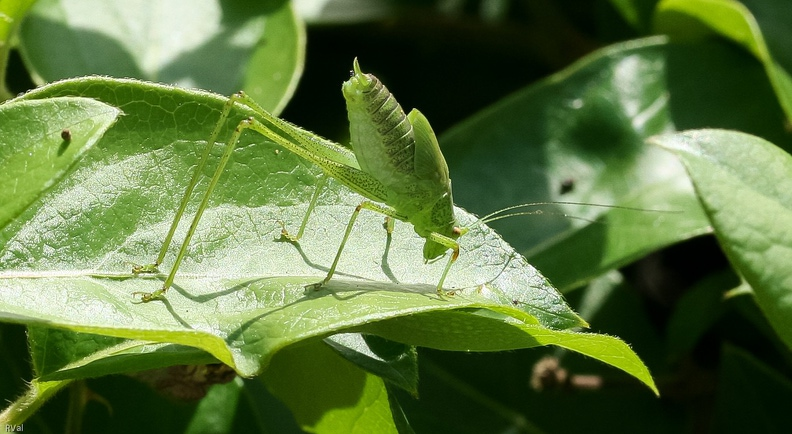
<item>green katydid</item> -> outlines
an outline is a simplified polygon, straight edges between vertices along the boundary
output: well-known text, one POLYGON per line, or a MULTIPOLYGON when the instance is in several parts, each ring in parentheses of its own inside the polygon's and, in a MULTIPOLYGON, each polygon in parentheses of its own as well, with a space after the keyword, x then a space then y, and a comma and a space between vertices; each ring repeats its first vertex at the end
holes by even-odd
MULTIPOLYGON (((168 276, 160 289, 150 293, 137 293, 146 302, 163 297, 171 285, 211 195, 242 133, 246 130, 254 130, 269 140, 320 167, 325 175, 319 180, 297 234, 292 237, 283 226, 282 237, 295 242, 301 238, 328 175, 368 199, 358 205, 351 216, 332 264, 325 278, 312 286, 318 289, 332 278, 360 210, 366 209, 386 215, 388 232, 393 230, 393 221, 398 220, 410 223, 418 235, 425 239, 423 257, 428 262, 452 251, 436 286, 437 293, 444 295, 443 284, 451 267, 459 255, 460 245, 456 240, 470 229, 459 226, 455 216, 448 168, 434 133, 427 119, 415 108, 407 115, 392 95, 374 75, 362 73, 355 58, 351 78, 343 83, 342 90, 346 101, 350 125, 351 149, 309 133, 270 114, 242 92, 235 94, 227 101, 202 157, 187 188, 156 261, 151 264, 133 267, 133 273, 155 273, 162 262, 190 198, 210 155, 212 148, 235 104, 242 104, 257 114, 240 122, 231 134, 217 168, 205 192, 168 276)), ((520 207, 547 204, 543 202, 509 207, 484 217, 476 223, 484 223, 515 215, 538 214, 542 211, 519 212, 506 215, 497 215, 520 207)), ((555 202, 568 204, 585 205, 577 202, 555 202)))
MULTIPOLYGON (((183 198, 157 260, 152 264, 133 267, 133 273, 154 273, 162 262, 189 199, 210 154, 210 148, 218 136, 234 104, 240 103, 254 110, 257 116, 242 120, 233 132, 190 226, 172 268, 161 289, 151 293, 140 293, 144 302, 162 297, 171 285, 211 194, 242 132, 249 129, 320 167, 326 176, 331 176, 366 198, 353 212, 334 260, 325 278, 313 286, 319 288, 332 278, 346 243, 359 213, 364 208, 389 217, 388 230, 392 229, 392 219, 410 222, 418 234, 426 240, 423 251, 425 261, 433 260, 453 250, 437 284, 437 292, 443 294, 443 283, 453 263, 459 255, 459 245, 456 239, 468 229, 459 227, 455 217, 448 169, 434 133, 427 119, 415 108, 407 115, 392 95, 375 76, 363 73, 355 59, 351 78, 342 85, 350 122, 351 149, 308 133, 268 113, 242 92, 237 93, 229 99, 208 142, 206 149, 183 198)), ((283 236, 295 241, 300 238, 326 178, 321 178, 297 235, 292 236, 283 228, 283 236)))

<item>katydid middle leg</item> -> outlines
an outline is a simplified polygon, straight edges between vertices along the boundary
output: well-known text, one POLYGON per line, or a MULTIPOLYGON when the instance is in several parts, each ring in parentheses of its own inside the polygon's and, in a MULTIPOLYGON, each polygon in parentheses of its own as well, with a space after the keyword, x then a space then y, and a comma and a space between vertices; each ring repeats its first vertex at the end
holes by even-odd
POLYGON ((378 204, 368 201, 364 201, 356 207, 348 223, 340 245, 333 262, 325 278, 320 282, 310 286, 317 290, 331 279, 334 274, 344 248, 353 228, 355 222, 359 214, 362 209, 368 209, 382 214, 389 218, 389 223, 385 223, 391 228, 393 219, 405 220, 405 217, 400 215, 394 210, 387 206, 378 204))
MULTIPOLYGON (((402 216, 395 210, 388 206, 375 203, 368 201, 364 201, 356 207, 348 223, 343 237, 333 262, 325 278, 320 282, 310 286, 317 290, 332 278, 355 222, 361 210, 366 209, 383 214, 387 219, 385 225, 389 234, 393 229, 394 220, 398 220, 407 221, 406 217, 402 216)), ((441 288, 452 265, 457 259, 459 255, 459 244, 456 240, 434 232, 428 235, 428 238, 452 250, 452 252, 437 285, 437 294, 444 295, 447 293, 441 288)))
POLYGON ((163 262, 168 249, 171 243, 179 222, 180 222, 190 198, 208 161, 213 145, 226 121, 234 104, 235 100, 232 96, 225 104, 220 117, 213 131, 208 140, 207 145, 184 194, 156 260, 153 263, 144 265, 135 265, 133 268, 133 274, 158 273, 158 268, 163 262))
MULTIPOLYGON (((456 240, 441 234, 434 232, 428 235, 428 238, 452 250, 452 252, 442 274, 437 286, 437 293, 441 295, 451 294, 445 292, 442 287, 452 265, 458 259, 460 251, 460 245, 456 240)), ((467 228, 457 228, 458 233, 461 235, 467 232, 467 228)))

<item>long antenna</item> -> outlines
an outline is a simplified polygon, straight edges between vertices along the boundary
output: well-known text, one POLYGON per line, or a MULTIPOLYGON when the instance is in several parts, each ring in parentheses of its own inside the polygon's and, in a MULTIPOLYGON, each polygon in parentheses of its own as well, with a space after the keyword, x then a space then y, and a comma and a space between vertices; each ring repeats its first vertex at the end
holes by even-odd
POLYGON ((543 210, 523 211, 500 215, 505 212, 517 209, 531 207, 549 205, 576 205, 636 211, 648 212, 671 213, 679 213, 682 211, 646 209, 634 207, 614 205, 595 204, 582 202, 561 201, 553 202, 537 202, 514 205, 501 209, 486 215, 478 219, 471 227, 480 224, 484 224, 506 218, 515 216, 534 215, 560 215, 568 218, 590 222, 595 222, 595 220, 569 215, 565 213, 548 213, 543 210))

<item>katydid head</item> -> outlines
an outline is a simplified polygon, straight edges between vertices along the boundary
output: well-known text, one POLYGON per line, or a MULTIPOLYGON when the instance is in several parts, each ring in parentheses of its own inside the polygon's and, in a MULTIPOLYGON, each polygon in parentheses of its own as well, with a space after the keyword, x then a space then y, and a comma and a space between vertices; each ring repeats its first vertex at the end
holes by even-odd
POLYGON ((423 255, 426 261, 438 258, 443 255, 451 248, 459 248, 455 240, 468 231, 467 228, 461 228, 458 223, 454 214, 453 205, 451 194, 446 194, 436 201, 433 206, 416 213, 409 220, 413 225, 416 232, 426 240, 423 249, 423 255))
MULTIPOLYGON (((423 250, 424 258, 428 261, 439 257, 446 253, 450 248, 448 244, 439 243, 427 237, 423 250)), ((452 240, 456 240, 461 236, 468 232, 469 228, 457 226, 450 226, 450 228, 445 235, 452 240)), ((454 255, 459 254, 456 251, 454 255)))

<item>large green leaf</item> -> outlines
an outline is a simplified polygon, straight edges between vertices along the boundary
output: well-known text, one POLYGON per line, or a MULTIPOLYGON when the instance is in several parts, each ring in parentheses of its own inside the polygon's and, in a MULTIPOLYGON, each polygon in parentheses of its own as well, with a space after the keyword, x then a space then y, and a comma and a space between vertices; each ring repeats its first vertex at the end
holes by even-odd
POLYGON ((787 346, 792 347, 792 270, 789 266, 792 261, 792 235, 789 230, 792 225, 792 156, 763 139, 738 132, 715 130, 700 130, 659 137, 654 141, 678 155, 686 167, 722 247, 737 270, 753 288, 759 305, 777 333, 787 346))
MULTIPOLYGON (((293 344, 342 332, 370 332, 405 343, 460 350, 492 351, 552 344, 567 347, 615 365, 653 387, 649 373, 625 343, 610 337, 562 330, 586 324, 566 304, 560 294, 530 265, 486 226, 476 224, 461 240, 462 254, 449 275, 446 288, 456 290, 454 296, 438 297, 434 287, 444 266, 443 261, 424 265, 421 253, 423 241, 408 224, 399 224, 390 238, 382 228, 382 216, 364 213, 357 222, 334 279, 320 291, 306 291, 304 287, 321 279, 333 258, 349 217, 361 198, 334 181, 323 195, 299 245, 275 241, 281 230, 278 219, 294 228, 305 212, 318 169, 252 134, 244 135, 203 218, 166 301, 136 305, 133 292, 155 290, 163 276, 132 277, 130 263, 151 262, 164 237, 192 170, 226 99, 217 95, 128 80, 89 78, 55 83, 23 96, 30 101, 62 95, 87 95, 123 108, 125 115, 73 172, 0 233, 0 315, 4 320, 37 326, 31 338, 38 374, 44 378, 75 378, 133 370, 136 357, 146 369, 182 363, 207 363, 207 353, 247 377, 264 372, 274 353, 293 344), (400 332, 408 316, 413 334, 400 332), (78 333, 55 335, 51 327, 78 333), (463 309, 458 316, 446 317, 443 312, 463 309)), ((224 135, 252 111, 237 108, 224 135)), ((476 218, 459 209, 461 224, 472 224, 476 218)), ((167 270, 177 246, 172 246, 163 268, 167 270)))
POLYGON ((325 339, 325 342, 342 356, 368 371, 388 380, 393 384, 417 396, 418 392, 418 367, 417 352, 415 348, 411 346, 383 339, 375 335, 353 333, 337 334, 325 339))
POLYGON ((0 227, 4 227, 38 199, 41 194, 65 175, 67 170, 89 150, 115 121, 120 113, 118 109, 88 98, 65 97, 39 101, 20 101, 0 105, 0 183, 3 187, 0 191, 0 227))
POLYGON ((189 87, 207 89, 226 95, 244 89, 264 107, 276 113, 283 109, 293 92, 302 71, 305 38, 302 24, 295 16, 289 3, 283 0, 226 2, 215 0, 112 2, 89 0, 40 0, 33 8, 22 26, 20 39, 22 52, 32 74, 40 83, 93 74, 138 78, 189 87))

